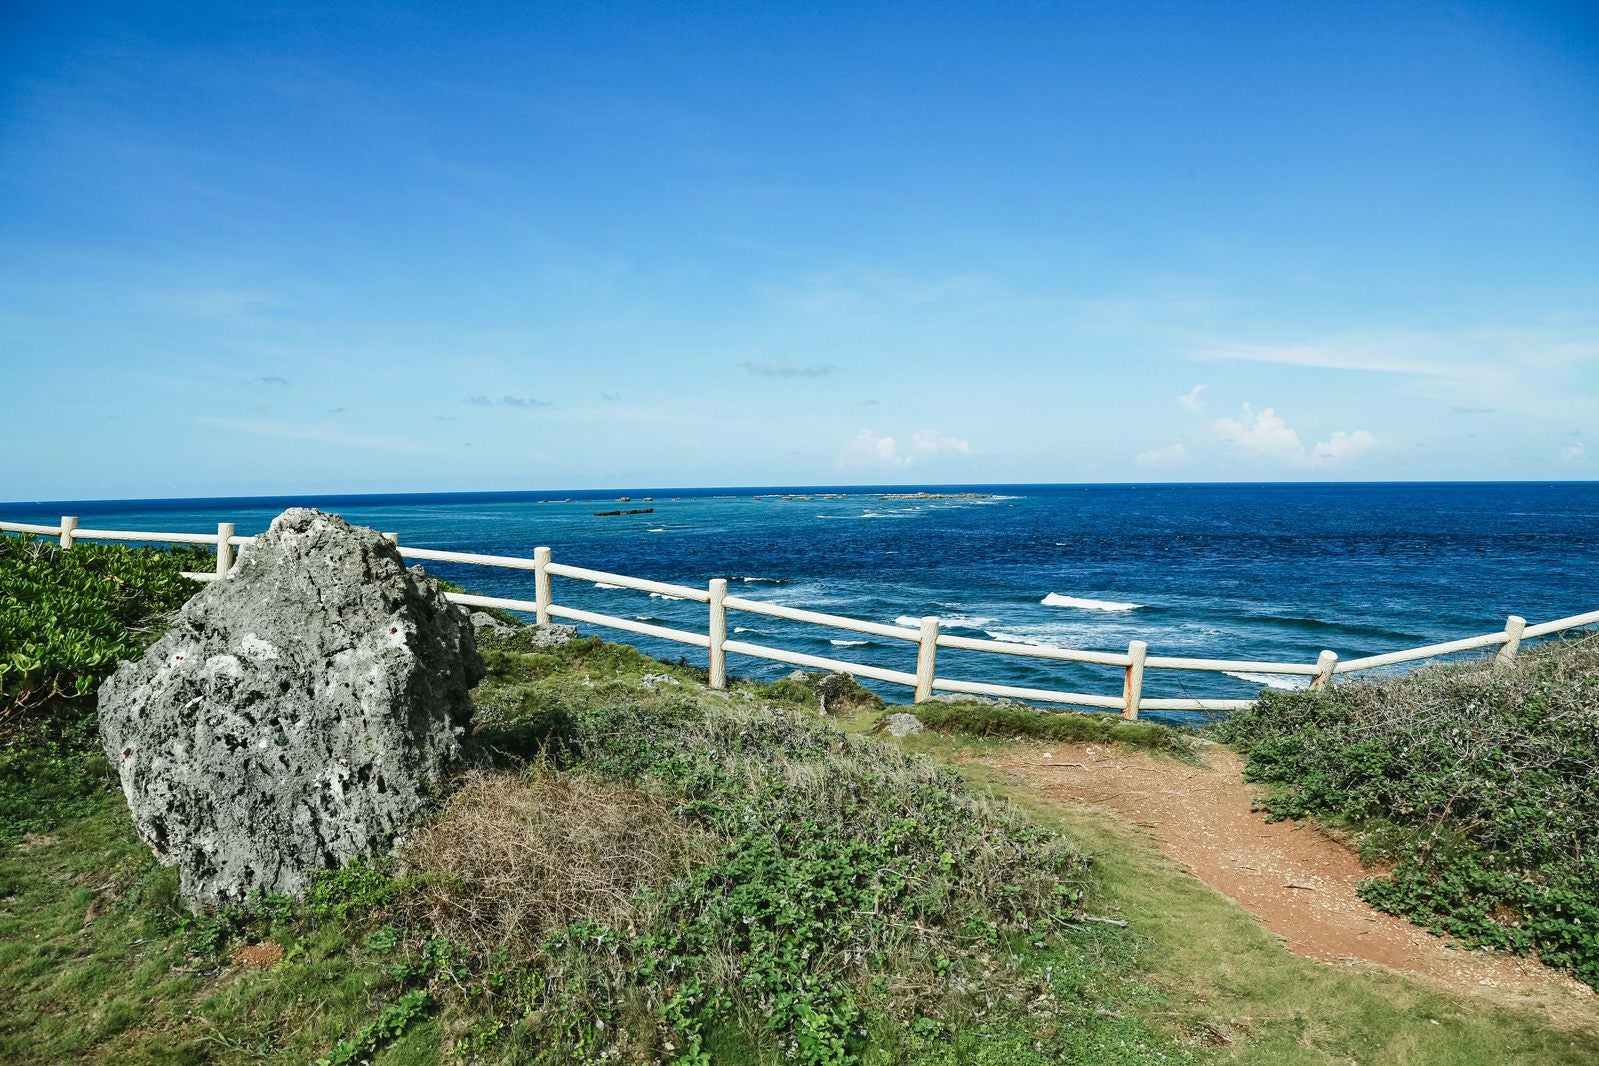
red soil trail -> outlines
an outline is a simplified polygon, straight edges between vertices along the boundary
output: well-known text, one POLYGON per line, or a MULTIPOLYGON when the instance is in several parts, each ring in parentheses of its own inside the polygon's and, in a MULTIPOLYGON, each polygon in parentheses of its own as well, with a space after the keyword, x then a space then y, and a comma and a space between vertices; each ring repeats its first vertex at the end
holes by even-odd
POLYGON ((1454 991, 1525 1003, 1549 1011, 1555 1004, 1599 1020, 1599 999, 1587 986, 1530 960, 1462 949, 1402 919, 1375 910, 1357 896, 1357 884, 1373 875, 1352 850, 1305 822, 1268 822, 1251 807, 1255 789, 1243 781, 1239 756, 1223 746, 1206 745, 1196 766, 1115 745, 1027 744, 982 760, 1057 801, 1111 811, 1156 836, 1169 858, 1246 910, 1297 954, 1336 965, 1374 965, 1439 983, 1454 991))

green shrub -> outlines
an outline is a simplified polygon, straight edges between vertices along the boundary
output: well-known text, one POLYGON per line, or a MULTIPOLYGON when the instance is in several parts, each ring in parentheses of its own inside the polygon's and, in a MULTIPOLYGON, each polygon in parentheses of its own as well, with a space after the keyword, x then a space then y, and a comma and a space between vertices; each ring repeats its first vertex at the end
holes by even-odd
POLYGON ((197 565, 193 553, 83 544, 67 550, 33 537, 0 536, 0 738, 17 729, 21 714, 53 700, 74 700, 87 696, 124 659, 138 654, 163 628, 154 617, 173 610, 193 595, 199 585, 181 575, 184 567, 197 565))
POLYGON ((819 708, 820 701, 814 687, 795 677, 785 677, 760 686, 755 690, 762 698, 790 706, 812 708, 819 708))
POLYGON ((1183 732, 1156 723, 1124 721, 1111 713, 1051 712, 1028 706, 993 704, 974 701, 949 701, 937 700, 907 708, 928 728, 937 732, 999 738, 1029 737, 1055 741, 1121 743, 1179 754, 1191 754, 1194 745, 1183 732))
POLYGON ((111 775, 98 749, 92 692, 121 660, 138 655, 165 627, 160 617, 180 605, 199 588, 180 572, 211 565, 212 556, 197 549, 162 550, 81 544, 63 552, 57 545, 29 536, 0 536, 0 846, 12 844, 30 833, 43 833, 92 809, 111 775))
POLYGON ((1363 884, 1362 893, 1372 904, 1468 942, 1532 954, 1599 987, 1599 639, 1593 638, 1531 650, 1506 669, 1476 662, 1427 668, 1398 679, 1337 685, 1321 694, 1271 692, 1221 726, 1221 735, 1245 751, 1247 778, 1271 786, 1262 803, 1271 818, 1316 817, 1344 822, 1359 831, 1367 857, 1394 864, 1390 873, 1363 884))

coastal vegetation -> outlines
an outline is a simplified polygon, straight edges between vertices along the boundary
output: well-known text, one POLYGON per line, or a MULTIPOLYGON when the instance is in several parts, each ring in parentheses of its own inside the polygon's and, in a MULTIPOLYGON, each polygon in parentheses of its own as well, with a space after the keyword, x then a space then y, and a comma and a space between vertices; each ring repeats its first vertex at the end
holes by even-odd
POLYGON ((1547 965, 1567 969, 1589 985, 1599 986, 1599 635, 1529 650, 1510 663, 1478 662, 1432 666, 1396 679, 1340 684, 1321 694, 1268 692, 1253 707, 1230 717, 1220 734, 1247 755, 1246 776, 1266 787, 1261 801, 1270 818, 1314 818, 1354 834, 1367 860, 1387 870, 1363 885, 1362 894, 1371 904, 1467 942, 1536 956, 1547 965))
POLYGON ((803 678, 709 691, 702 670, 587 637, 543 649, 517 633, 485 646, 473 770, 396 857, 323 875, 303 900, 261 896, 246 906, 193 915, 179 901, 174 871, 158 866, 138 838, 94 736, 93 688, 112 666, 159 636, 163 615, 193 592, 185 554, 80 545, 67 553, 6 540, 0 648, 59 648, 11 707, 0 785, 0 997, 0 1058, 9 1061, 499 1061, 872 1062, 1590 1061, 1599 1040, 1500 1008, 1463 1003, 1395 976, 1354 973, 1293 957, 1232 904, 1176 869, 1131 828, 1098 812, 1060 808, 959 758, 972 745, 1079 740, 1152 749, 1179 767, 1195 742, 1158 725, 955 701, 917 707, 929 729, 897 745, 870 734, 886 710, 870 694, 803 678))
MULTIPOLYGON (((0 1056, 13 1061, 191 1057, 363 1060, 380 1051, 403 1062, 445 1049, 481 1059, 747 1061, 1171 1061, 1185 1057, 1179 1037, 1127 1006, 1159 995, 1136 974, 1137 936, 1116 924, 1084 920, 1096 902, 1090 863, 1061 832, 1042 827, 926 760, 761 699, 753 685, 711 694, 691 668, 654 662, 631 649, 590 639, 540 651, 489 647, 475 772, 405 852, 389 861, 326 874, 302 902, 272 896, 197 917, 179 904, 173 872, 157 866, 137 838, 92 737, 91 688, 73 679, 104 676, 98 651, 64 662, 57 700, 83 693, 75 731, 11 738, 13 764, 73 757, 80 766, 72 796, 48 795, 40 775, 4 779, 7 810, 33 812, 0 861, 0 993, 11 1007, 0 1026, 0 1056), (529 876, 506 878, 506 865, 533 855, 529 876)), ((27 608, 11 612, 8 633, 32 643, 33 627, 72 625, 59 599, 107 600, 137 585, 126 566, 88 565, 103 549, 28 554, 27 608), (87 578, 38 575, 59 566, 87 578)), ((116 654, 131 655, 159 633, 161 614, 189 592, 172 555, 148 552, 139 557, 155 594, 119 615, 128 631, 116 654)))

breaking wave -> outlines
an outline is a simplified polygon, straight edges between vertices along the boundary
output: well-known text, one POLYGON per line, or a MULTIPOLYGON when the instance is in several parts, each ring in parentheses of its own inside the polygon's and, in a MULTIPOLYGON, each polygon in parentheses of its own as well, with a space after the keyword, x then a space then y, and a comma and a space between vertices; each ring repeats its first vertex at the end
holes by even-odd
POLYGON ((1310 678, 1300 675, 1285 675, 1245 672, 1224 671, 1228 676, 1274 689, 1289 690, 1298 690, 1308 688, 1310 678))
MULTIPOLYGON (((955 614, 957 615, 939 616, 942 628, 960 628, 980 630, 999 621, 995 618, 955 614)), ((914 629, 919 627, 921 623, 920 617, 902 615, 893 620, 896 625, 914 629)))
POLYGON ((1042 605, 1108 612, 1123 612, 1139 609, 1145 605, 1129 602, 1107 601, 1069 596, 1053 592, 1048 594, 1040 601, 1042 605))

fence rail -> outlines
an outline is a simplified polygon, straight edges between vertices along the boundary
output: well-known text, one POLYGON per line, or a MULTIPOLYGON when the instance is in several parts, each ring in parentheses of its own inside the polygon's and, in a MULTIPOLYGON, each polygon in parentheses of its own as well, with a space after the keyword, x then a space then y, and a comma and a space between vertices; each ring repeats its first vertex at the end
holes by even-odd
MULTIPOLYGON (((711 687, 726 688, 726 657, 729 653, 815 669, 832 670, 913 689, 916 703, 941 693, 1017 698, 1044 703, 1120 711, 1123 717, 1136 720, 1141 710, 1228 711, 1250 706, 1249 699, 1143 697, 1142 690, 1146 670, 1265 673, 1309 677, 1311 689, 1324 688, 1337 675, 1496 646, 1496 662, 1508 663, 1524 641, 1599 623, 1599 610, 1530 625, 1521 616, 1509 616, 1503 631, 1343 661, 1333 651, 1323 650, 1315 663, 1151 656, 1144 641, 1132 641, 1125 652, 1061 649, 942 633, 937 616, 924 617, 916 629, 727 595, 727 579, 712 579, 704 589, 552 562, 549 547, 537 547, 531 558, 399 546, 396 534, 386 532, 404 558, 533 572, 534 600, 447 592, 449 600, 464 605, 532 613, 540 624, 563 619, 707 649, 711 687), (728 610, 904 641, 917 647, 914 673, 727 638, 728 610), (1083 693, 945 678, 936 675, 939 648, 1123 668, 1123 687, 1120 695, 1083 693), (581 580, 613 588, 640 591, 708 606, 707 629, 703 634, 554 603, 551 577, 581 580)), ((255 537, 236 535, 233 523, 219 523, 216 534, 84 529, 73 516, 63 516, 57 526, 0 521, 0 532, 56 537, 64 549, 81 540, 215 545, 216 570, 186 575, 205 582, 225 577, 233 565, 234 548, 254 543, 255 537)))

